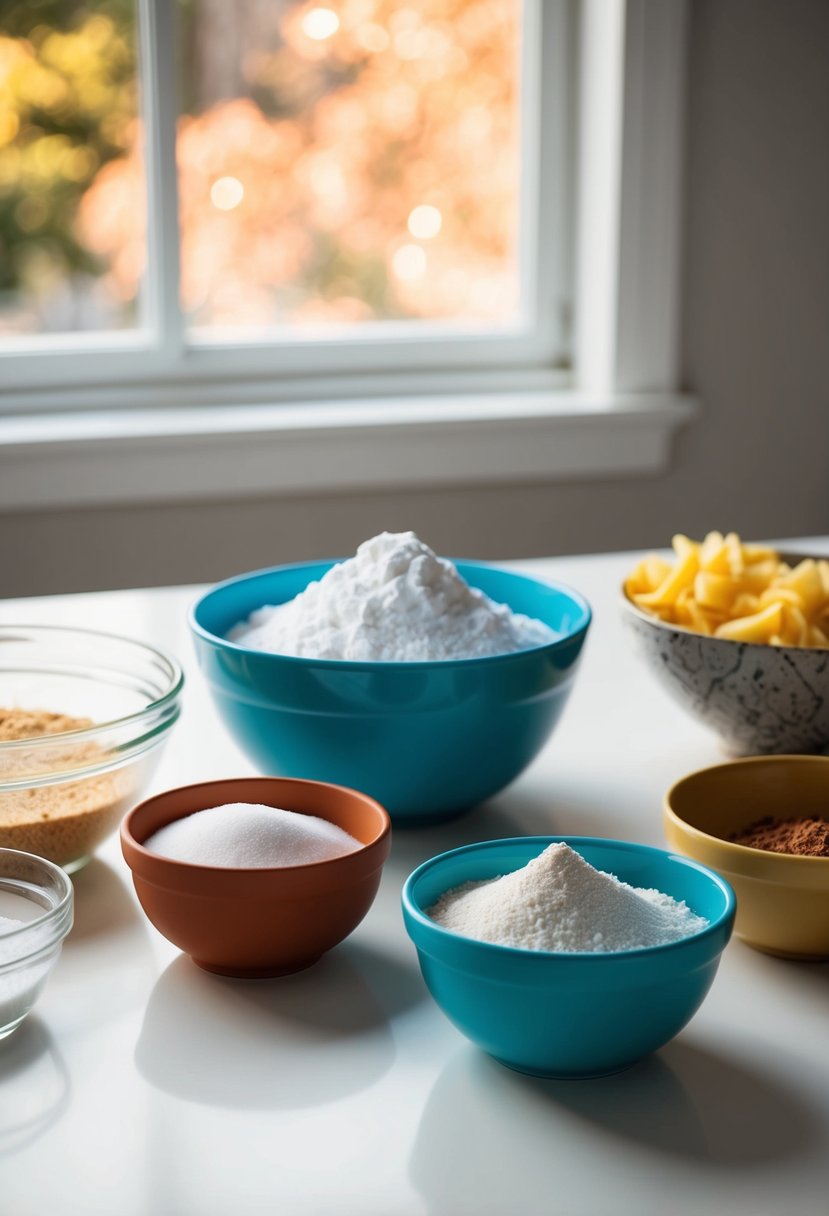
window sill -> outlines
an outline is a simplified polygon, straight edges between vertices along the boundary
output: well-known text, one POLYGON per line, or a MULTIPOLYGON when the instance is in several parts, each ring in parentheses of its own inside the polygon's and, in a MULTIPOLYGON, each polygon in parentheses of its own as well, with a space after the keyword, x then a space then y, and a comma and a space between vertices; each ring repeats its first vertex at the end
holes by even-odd
POLYGON ((668 469, 672 435, 698 412, 693 398, 664 393, 592 397, 567 390, 272 406, 213 406, 197 409, 110 411, 0 418, 0 511, 167 501, 226 499, 389 488, 562 480, 594 477, 657 474, 668 469))

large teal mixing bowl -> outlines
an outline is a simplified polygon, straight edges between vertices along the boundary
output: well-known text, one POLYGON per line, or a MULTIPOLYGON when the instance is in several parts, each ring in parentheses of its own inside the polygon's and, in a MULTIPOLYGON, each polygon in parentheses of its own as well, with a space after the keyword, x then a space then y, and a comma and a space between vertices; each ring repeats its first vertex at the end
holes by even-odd
POLYGON ((494 600, 549 624, 557 639, 543 646, 495 657, 406 663, 309 659, 265 653, 226 640, 227 632, 261 605, 285 603, 325 574, 333 562, 278 567, 237 577, 212 588, 193 607, 190 619, 198 660, 221 715, 238 744, 264 774, 315 779, 356 788, 379 800, 397 824, 437 821, 461 812, 505 787, 533 760, 550 735, 568 697, 591 617, 587 602, 577 592, 484 564, 458 563, 459 574, 494 600))
POLYGON ((687 1024, 707 994, 733 927, 736 900, 729 885, 711 870, 689 859, 635 843, 585 837, 525 837, 471 844, 440 855, 422 864, 409 876, 402 893, 404 922, 417 951, 425 982, 437 1004, 464 1035, 501 1062, 518 1071, 548 1077, 590 1077, 620 1071, 667 1043, 687 1024), (636 887, 657 889, 687 904, 692 911, 710 921, 705 929, 679 941, 643 949, 604 953, 548 952, 512 948, 470 939, 441 927, 425 913, 443 893, 467 882, 495 878, 523 867, 552 843, 564 841, 592 865, 636 887))

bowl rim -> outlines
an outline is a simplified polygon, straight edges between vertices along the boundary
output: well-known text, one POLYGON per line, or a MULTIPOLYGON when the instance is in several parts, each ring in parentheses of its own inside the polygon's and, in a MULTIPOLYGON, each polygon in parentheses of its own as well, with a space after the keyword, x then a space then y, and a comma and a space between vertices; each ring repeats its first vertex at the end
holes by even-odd
POLYGON ((563 594, 571 599, 581 611, 580 623, 568 632, 550 642, 496 655, 426 660, 344 660, 282 654, 241 645, 206 629, 197 619, 198 611, 210 597, 238 584, 269 576, 317 567, 330 568, 351 559, 347 556, 277 565, 243 573, 213 584, 192 603, 188 611, 188 623, 191 631, 205 642, 239 654, 261 656, 267 660, 277 660, 306 668, 312 665, 331 670, 353 671, 402 669, 409 670, 447 668, 472 664, 497 664, 531 654, 552 653, 586 634, 592 620, 592 609, 586 598, 570 585, 557 581, 549 582, 521 572, 508 569, 496 563, 448 558, 457 568, 478 569, 492 571, 563 594))
MULTIPOLYGON (((633 602, 627 589, 628 574, 620 585, 620 594, 623 605, 632 615, 645 622, 671 632, 683 634, 726 646, 734 646, 749 647, 755 650, 765 650, 787 655, 800 654, 809 654, 813 656, 829 656, 829 647, 781 645, 727 638, 721 638, 692 629, 687 626, 665 621, 641 608, 633 602)), ((829 555, 819 555, 798 553, 793 551, 774 549, 781 560, 798 562, 808 559, 829 561, 829 555)))
POLYGON ((576 964, 589 962, 608 967, 620 959, 633 960, 673 952, 718 935, 723 927, 734 920, 736 909, 736 897, 728 881, 705 864, 669 850, 614 838, 567 835, 537 835, 512 837, 470 843, 436 855, 420 864, 407 878, 402 888, 401 899, 405 913, 425 932, 436 935, 436 940, 468 944, 471 949, 502 958, 513 957, 525 960, 539 960, 529 965, 549 965, 551 959, 576 964), (547 951, 502 945, 468 937, 443 927, 426 915, 413 896, 413 888, 421 876, 430 869, 460 854, 478 852, 515 844, 540 846, 539 852, 553 843, 565 843, 572 847, 580 845, 598 846, 621 852, 651 855, 697 871, 718 888, 726 900, 722 913, 700 930, 672 942, 626 950, 604 951, 547 951))
POLYGON ((829 764, 829 756, 814 754, 780 754, 746 756, 693 770, 672 783, 663 796, 663 815, 693 839, 721 849, 725 854, 746 860, 750 859, 756 865, 759 859, 763 859, 760 864, 775 866, 796 864, 814 871, 829 864, 829 857, 811 856, 773 851, 738 843, 698 828, 680 815, 672 805, 673 795, 679 787, 713 771, 729 769, 733 770, 752 765, 779 764, 829 764))
MULTIPOLYGON (((131 871, 136 872, 126 853, 128 848, 146 867, 169 870, 170 874, 185 873, 201 875, 206 879, 220 875, 228 876, 228 881, 251 881, 251 876, 274 875, 300 875, 312 871, 318 874, 329 868, 342 867, 343 863, 354 864, 357 858, 364 858, 368 850, 381 850, 390 844, 392 826, 389 814, 377 800, 361 791, 334 783, 302 778, 255 775, 251 777, 221 778, 172 787, 141 800, 122 819, 119 832, 125 859, 131 871), (380 827, 376 836, 357 850, 319 861, 287 866, 232 867, 189 862, 169 857, 148 849, 132 833, 132 821, 147 804, 163 800, 171 795, 238 783, 247 783, 252 780, 317 788, 324 787, 342 791, 370 806, 379 813, 380 827)), ((186 813, 170 821, 187 818, 186 813)))
MULTIPOLYGON (((23 850, 0 847, 0 863, 5 856, 22 857, 41 866, 56 879, 63 893, 57 903, 32 920, 24 922, 19 928, 3 934, 1 941, 24 941, 27 933, 51 923, 56 929, 53 940, 40 945, 29 953, 0 963, 0 974, 26 964, 43 952, 53 949, 56 941, 63 939, 71 929, 74 898, 74 888, 70 877, 62 867, 39 855, 23 850)), ((0 880, 10 880, 11 876, 0 873, 0 880)))
POLYGON ((103 730, 122 727, 141 720, 173 703, 181 693, 185 680, 182 668, 178 661, 169 651, 135 638, 105 631, 72 626, 31 624, 20 622, 5 622, 0 625, 0 638, 7 632, 16 630, 45 635, 76 634, 88 638, 100 638, 130 645, 162 660, 170 669, 170 686, 167 691, 140 709, 123 716, 95 723, 91 726, 32 737, 0 741, 0 755, 16 749, 44 748, 69 739, 80 742, 99 734, 103 730))

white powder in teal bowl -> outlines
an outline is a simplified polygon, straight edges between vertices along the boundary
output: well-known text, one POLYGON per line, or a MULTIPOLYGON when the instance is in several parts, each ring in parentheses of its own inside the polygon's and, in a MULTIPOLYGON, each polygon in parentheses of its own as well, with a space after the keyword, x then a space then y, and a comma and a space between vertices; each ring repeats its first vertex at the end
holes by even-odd
POLYGON ((316 863, 345 855, 363 847, 362 843, 336 825, 321 818, 259 804, 235 803, 197 811, 162 828, 142 843, 146 849, 169 858, 193 864, 232 868, 260 868, 283 867, 316 863))
POLYGON ((410 662, 489 657, 555 642, 558 635, 543 622, 515 612, 467 584, 451 561, 439 557, 412 532, 383 533, 361 544, 355 556, 330 568, 325 575, 286 604, 263 606, 230 630, 228 639, 246 647, 285 655, 338 660, 410 662))
POLYGON ((494 944, 541 951, 608 952, 644 948, 670 943, 702 930, 709 922, 691 911, 686 904, 656 890, 631 887, 613 875, 597 870, 564 842, 551 845, 521 869, 493 880, 466 883, 445 893, 426 913, 440 925, 461 935, 494 944))

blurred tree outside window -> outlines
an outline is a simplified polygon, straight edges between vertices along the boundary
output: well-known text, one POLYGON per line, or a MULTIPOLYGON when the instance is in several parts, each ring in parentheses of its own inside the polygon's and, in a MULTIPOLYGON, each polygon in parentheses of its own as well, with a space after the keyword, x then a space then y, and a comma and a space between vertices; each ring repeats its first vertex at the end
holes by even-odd
POLYGON ((0 0, 0 336, 120 328, 134 324, 145 258, 145 199, 137 97, 136 24, 133 0, 92 0, 84 5, 67 0, 0 0), (89 232, 97 217, 89 214, 89 193, 117 180, 129 218, 130 239, 102 256, 89 232))
MULTIPOLYGON (((238 338, 274 326, 338 333, 366 322, 417 321, 491 329, 514 325, 521 307, 519 263, 521 2, 515 0, 326 0, 324 4, 282 0, 178 0, 181 108, 177 138, 182 310, 199 335, 238 338)), ((24 334, 116 329, 138 325, 147 254, 146 193, 138 80, 138 24, 135 0, 0 0, 0 341, 24 334)))

